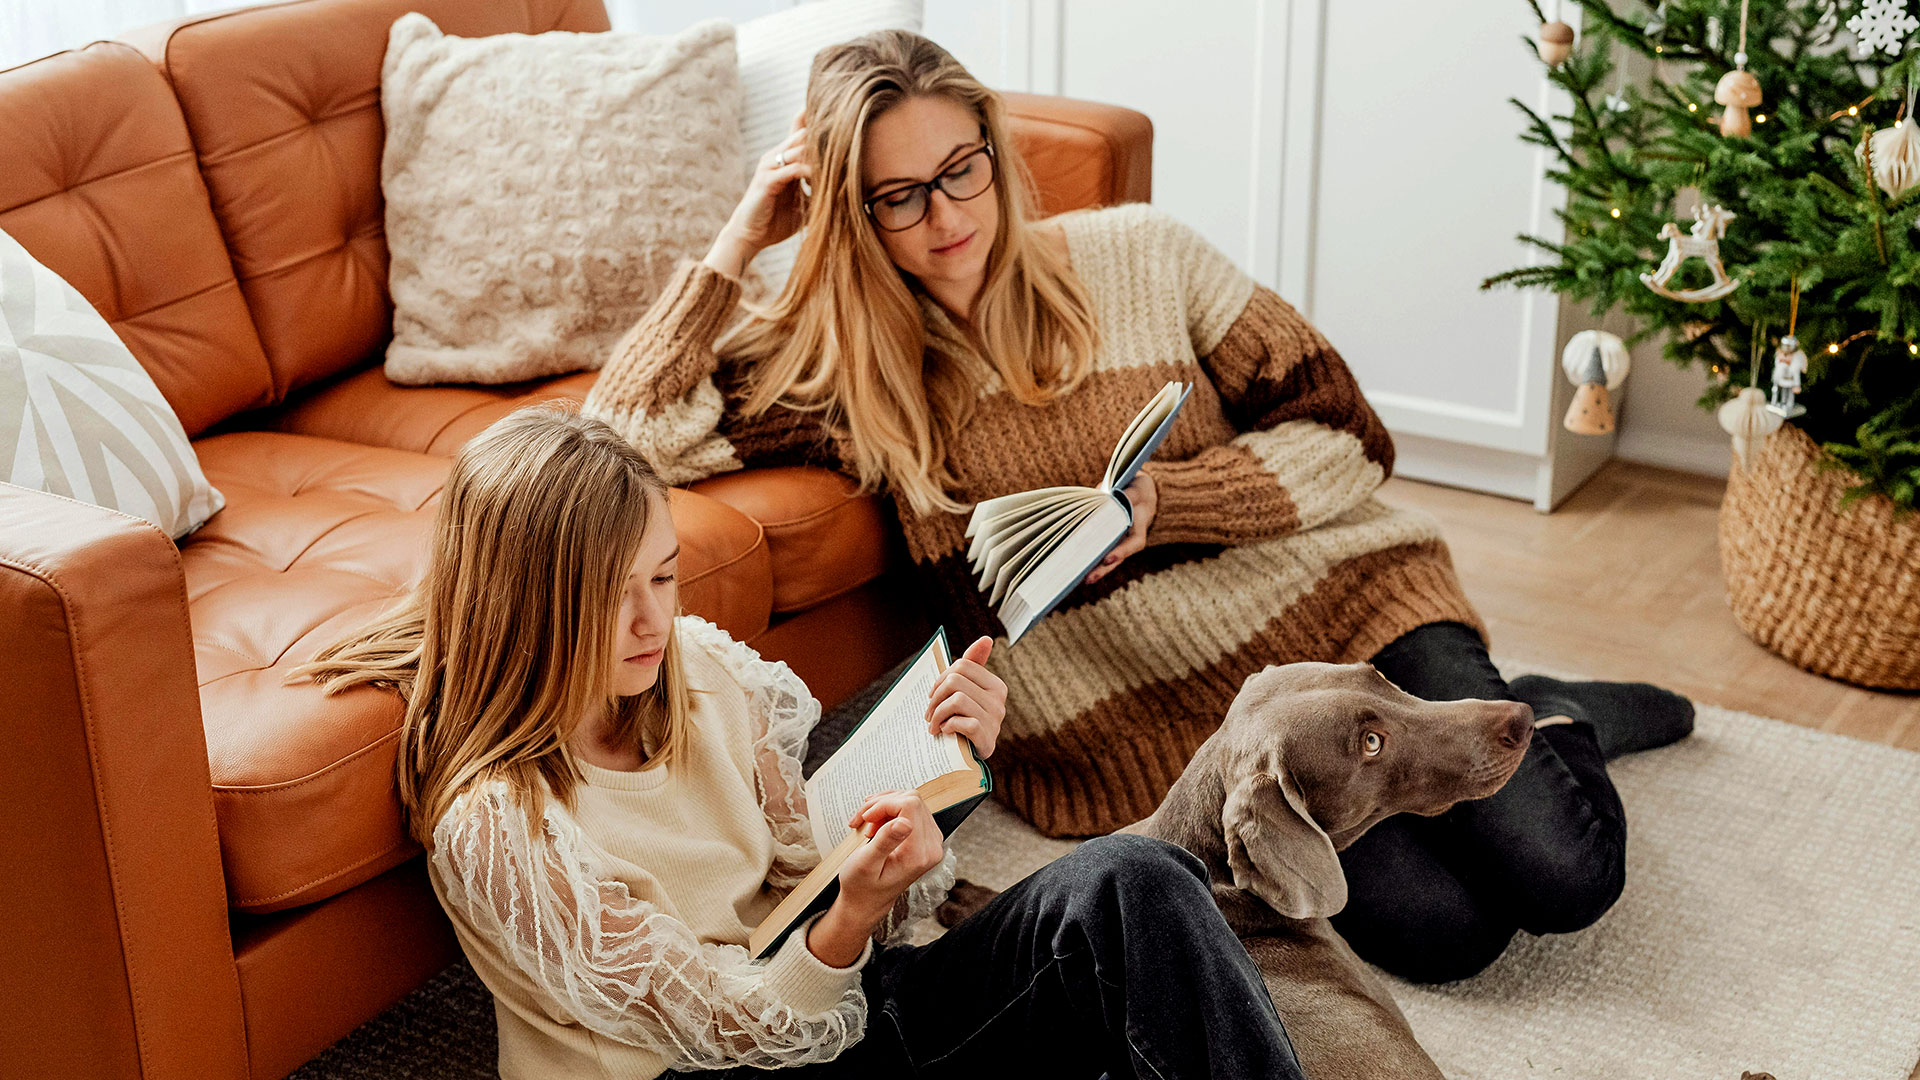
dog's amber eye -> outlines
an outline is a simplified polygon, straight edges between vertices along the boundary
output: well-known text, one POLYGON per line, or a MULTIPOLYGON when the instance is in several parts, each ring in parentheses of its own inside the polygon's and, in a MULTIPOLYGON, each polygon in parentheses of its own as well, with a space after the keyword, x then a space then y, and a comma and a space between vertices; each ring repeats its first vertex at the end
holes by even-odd
POLYGON ((1370 757, 1378 755, 1382 751, 1384 744, 1384 738, 1381 733, 1374 731, 1367 731, 1363 737, 1363 748, 1366 755, 1370 757))

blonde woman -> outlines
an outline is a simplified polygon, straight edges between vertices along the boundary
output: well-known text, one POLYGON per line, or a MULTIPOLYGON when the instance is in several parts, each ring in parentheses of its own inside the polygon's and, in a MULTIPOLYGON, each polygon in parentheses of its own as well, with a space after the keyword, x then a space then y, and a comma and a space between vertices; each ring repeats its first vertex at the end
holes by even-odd
MULTIPOLYGON (((644 459, 604 424, 553 407, 514 412, 469 442, 455 461, 435 519, 429 568, 415 594, 394 614, 323 652, 299 672, 334 690, 363 683, 391 686, 407 696, 396 775, 408 832, 428 850, 430 880, 473 967, 495 997, 503 1080, 656 1077, 667 1070, 798 1067, 798 1075, 860 1077, 1043 1071, 1064 1077, 1299 1077, 1298 1067, 1257 970, 1210 900, 1205 868, 1183 849, 1143 837, 1114 837, 1077 848, 925 947, 899 943, 953 884, 953 861, 927 808, 910 792, 877 792, 850 823, 872 837, 840 870, 838 897, 760 964, 745 954, 749 932, 816 863, 800 767, 819 706, 786 664, 767 662, 708 622, 677 614, 678 543, 662 482, 644 459), (1182 1009, 1161 1009, 1164 994, 1178 994, 1182 1009)), ((959 733, 990 757, 1004 711, 1005 685, 982 666, 991 642, 980 640, 948 668, 928 702, 929 729, 959 733)))
POLYGON ((644 450, 675 484, 746 465, 809 462, 841 469, 890 497, 932 604, 965 637, 1003 632, 968 573, 963 532, 971 504, 1020 490, 1095 481, 1126 422, 1167 379, 1193 380, 1196 390, 1156 458, 1129 489, 1135 529, 1064 604, 993 661, 1011 691, 998 774, 1008 803, 1048 834, 1103 834, 1150 813, 1251 672, 1274 662, 1368 660, 1411 693, 1429 698, 1524 699, 1540 724, 1521 769, 1501 793, 1435 817, 1386 820, 1343 854, 1351 900, 1336 922, 1363 956, 1411 979, 1438 981, 1475 973, 1499 954, 1516 931, 1564 932, 1588 925, 1612 904, 1623 884, 1625 820, 1603 756, 1669 742, 1691 730, 1691 704, 1652 686, 1529 679, 1507 685, 1488 661, 1480 621, 1458 586, 1444 542, 1429 517, 1389 509, 1372 497, 1392 466, 1393 444, 1335 351, 1299 314, 1183 225, 1145 205, 1082 211, 1036 222, 1000 100, 930 40, 884 31, 818 54, 802 119, 785 144, 764 158, 729 224, 616 348, 585 406, 644 450), (737 312, 740 278, 756 253, 806 225, 793 277, 765 309, 737 312))

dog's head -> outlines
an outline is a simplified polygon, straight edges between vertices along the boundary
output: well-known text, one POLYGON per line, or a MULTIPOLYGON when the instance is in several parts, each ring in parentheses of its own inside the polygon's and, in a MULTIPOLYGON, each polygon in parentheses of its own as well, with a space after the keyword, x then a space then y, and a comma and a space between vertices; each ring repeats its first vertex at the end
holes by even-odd
POLYGON ((1214 739, 1222 741, 1220 763, 1225 790, 1222 820, 1234 884, 1253 892, 1280 914, 1297 919, 1329 915, 1345 905, 1346 887, 1336 853, 1382 819, 1402 811, 1434 816, 1462 800, 1483 798, 1497 791, 1518 768, 1532 734, 1532 712, 1524 703, 1474 700, 1429 703, 1404 692, 1367 664, 1299 663, 1268 668, 1247 679, 1214 739))

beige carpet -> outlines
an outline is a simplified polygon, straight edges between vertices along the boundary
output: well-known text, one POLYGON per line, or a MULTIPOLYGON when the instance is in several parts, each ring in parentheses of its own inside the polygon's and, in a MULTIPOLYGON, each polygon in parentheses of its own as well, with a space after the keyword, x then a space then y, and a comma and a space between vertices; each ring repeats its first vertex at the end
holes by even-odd
MULTIPOLYGON (((1745 1070, 1771 1073, 1780 1080, 1907 1080, 1920 1056, 1920 755, 1723 709, 1701 706, 1694 737, 1672 747, 1620 759, 1610 766, 1629 815, 1628 882, 1621 900, 1598 924, 1581 933, 1537 938, 1522 934, 1488 972, 1438 989, 1393 982, 1394 991, 1422 1043, 1452 1080, 1554 1077, 1576 1080, 1737 1080, 1745 1070)), ((996 803, 979 809, 955 836, 961 876, 1002 888, 1074 846, 1042 837, 996 803)))

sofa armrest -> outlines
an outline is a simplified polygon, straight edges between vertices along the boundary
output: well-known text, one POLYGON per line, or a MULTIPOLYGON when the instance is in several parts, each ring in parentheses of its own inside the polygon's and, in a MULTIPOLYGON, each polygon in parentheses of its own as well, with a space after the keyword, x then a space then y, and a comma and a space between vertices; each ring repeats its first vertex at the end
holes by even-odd
POLYGON ((20 1006, 0 1011, 0 1043, 16 1075, 245 1080, 245 1043, 182 572, 177 550, 156 527, 123 514, 0 482, 0 653, 6 669, 0 783, 7 792, 0 844, 0 999, 20 1006))
POLYGON ((1053 96, 1009 92, 1003 94, 1012 135, 1032 175, 1041 212, 1048 215, 1078 208, 1151 200, 1152 124, 1144 114, 1128 108, 1053 96))

